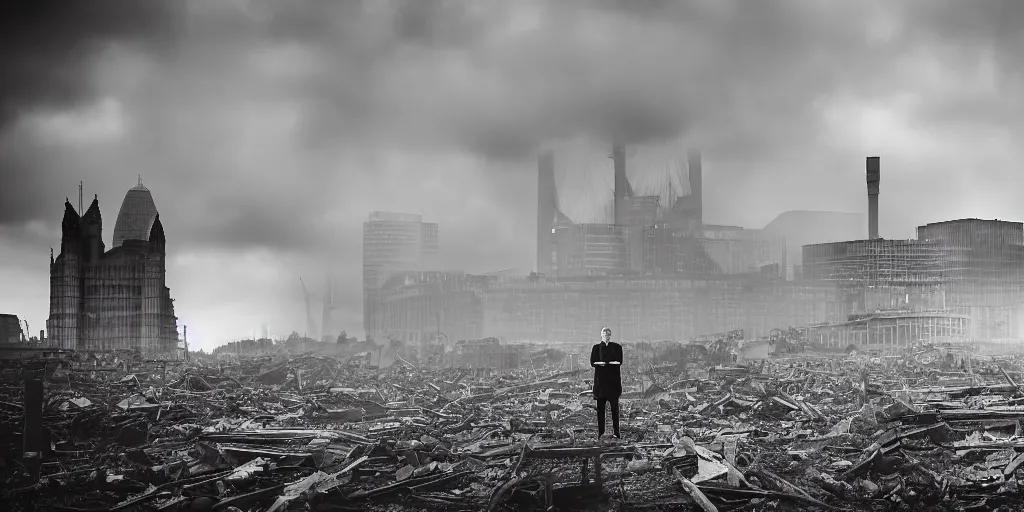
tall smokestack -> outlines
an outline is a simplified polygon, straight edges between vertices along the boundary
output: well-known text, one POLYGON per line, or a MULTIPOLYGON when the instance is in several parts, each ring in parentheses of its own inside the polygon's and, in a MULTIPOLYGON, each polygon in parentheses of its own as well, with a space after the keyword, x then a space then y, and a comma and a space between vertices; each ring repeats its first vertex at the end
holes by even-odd
POLYGON ((623 144, 619 143, 613 143, 614 181, 614 223, 617 225, 624 225, 626 214, 626 198, 628 194, 629 184, 626 175, 625 148, 623 144))
POLYGON ((546 151, 538 157, 538 194, 537 217, 537 251, 536 272, 542 274, 549 274, 551 269, 551 253, 552 231, 554 227, 555 211, 557 200, 557 194, 554 175, 554 154, 550 151, 546 151))
POLYGON ((880 238, 878 228, 878 201, 880 178, 880 157, 867 157, 866 164, 866 176, 868 197, 869 217, 869 239, 876 239, 880 238))
POLYGON ((702 165, 701 154, 699 150, 690 150, 688 153, 688 171, 691 194, 694 198, 692 204, 693 204, 695 219, 698 224, 703 224, 702 178, 702 165))

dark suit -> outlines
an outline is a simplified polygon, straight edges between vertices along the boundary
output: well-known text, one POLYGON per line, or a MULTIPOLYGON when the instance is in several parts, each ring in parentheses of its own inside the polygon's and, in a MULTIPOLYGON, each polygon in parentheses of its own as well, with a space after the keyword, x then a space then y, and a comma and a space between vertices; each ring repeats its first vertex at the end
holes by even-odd
POLYGON ((598 425, 599 436, 603 435, 605 427, 605 408, 606 402, 610 402, 612 415, 613 431, 615 435, 619 436, 619 398, 622 393, 620 371, 623 358, 622 347, 618 343, 610 342, 608 344, 598 343, 592 347, 591 364, 594 368, 594 377, 593 394, 597 401, 598 425), (604 365, 597 365, 596 362, 604 362, 604 365), (608 364, 615 361, 620 364, 608 364))

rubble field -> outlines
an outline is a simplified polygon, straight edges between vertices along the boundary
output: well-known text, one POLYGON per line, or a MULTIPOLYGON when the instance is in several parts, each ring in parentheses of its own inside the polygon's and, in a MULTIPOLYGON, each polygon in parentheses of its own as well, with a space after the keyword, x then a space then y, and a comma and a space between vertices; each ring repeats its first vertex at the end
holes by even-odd
POLYGON ((1024 458, 1024 398, 1018 357, 993 358, 964 370, 908 358, 873 359, 855 356, 777 359, 740 366, 705 368, 690 363, 622 369, 621 438, 597 439, 596 405, 588 390, 593 370, 555 365, 523 368, 501 375, 487 369, 423 367, 403 361, 387 369, 362 367, 340 358, 307 355, 238 361, 142 362, 108 368, 76 363, 43 369, 9 365, 0 375, 0 473, 4 510, 105 511, 161 510, 265 511, 580 510, 904 510, 923 506, 933 510, 1022 510, 1017 477, 1024 458))

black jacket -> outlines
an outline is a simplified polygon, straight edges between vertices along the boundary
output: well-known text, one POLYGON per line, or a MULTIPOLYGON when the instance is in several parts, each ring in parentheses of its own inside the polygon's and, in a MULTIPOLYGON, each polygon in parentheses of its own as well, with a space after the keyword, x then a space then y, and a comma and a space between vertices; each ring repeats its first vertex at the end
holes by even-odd
POLYGON ((595 370, 593 391, 595 398, 618 398, 622 393, 621 385, 620 370, 623 359, 622 345, 611 341, 606 346, 599 342, 592 347, 591 364, 595 370), (608 363, 615 361, 621 364, 594 365, 602 361, 608 363))

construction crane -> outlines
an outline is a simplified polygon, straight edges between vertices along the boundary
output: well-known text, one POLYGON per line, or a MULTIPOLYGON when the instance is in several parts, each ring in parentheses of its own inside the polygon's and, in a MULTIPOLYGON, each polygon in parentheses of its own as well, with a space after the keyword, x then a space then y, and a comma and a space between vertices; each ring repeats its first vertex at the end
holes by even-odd
POLYGON ((305 284, 303 279, 300 276, 300 283, 302 284, 306 317, 306 333, 304 333, 304 337, 308 337, 311 335, 316 335, 315 326, 310 303, 310 295, 308 289, 305 284))
POLYGON ((336 306, 334 296, 333 275, 328 275, 326 281, 326 290, 323 297, 323 303, 321 319, 321 337, 337 336, 334 315, 336 306))

